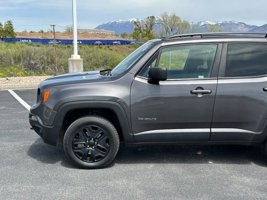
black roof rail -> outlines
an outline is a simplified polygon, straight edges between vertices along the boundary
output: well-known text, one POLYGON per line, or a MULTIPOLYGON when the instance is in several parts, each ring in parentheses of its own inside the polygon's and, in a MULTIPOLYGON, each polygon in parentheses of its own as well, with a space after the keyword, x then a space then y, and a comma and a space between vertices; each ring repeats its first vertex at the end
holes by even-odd
POLYGON ((165 38, 167 40, 181 38, 190 38, 197 37, 204 38, 221 37, 250 37, 263 38, 267 38, 267 33, 257 33, 237 32, 215 32, 213 33, 199 33, 185 34, 175 35, 165 38))

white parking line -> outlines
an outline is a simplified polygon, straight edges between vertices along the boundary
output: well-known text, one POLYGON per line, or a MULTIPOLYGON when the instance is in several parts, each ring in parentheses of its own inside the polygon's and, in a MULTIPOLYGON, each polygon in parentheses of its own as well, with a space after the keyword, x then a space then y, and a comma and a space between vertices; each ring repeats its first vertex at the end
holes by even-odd
POLYGON ((29 111, 30 111, 31 106, 29 105, 20 97, 12 90, 8 90, 9 93, 22 105, 29 111))

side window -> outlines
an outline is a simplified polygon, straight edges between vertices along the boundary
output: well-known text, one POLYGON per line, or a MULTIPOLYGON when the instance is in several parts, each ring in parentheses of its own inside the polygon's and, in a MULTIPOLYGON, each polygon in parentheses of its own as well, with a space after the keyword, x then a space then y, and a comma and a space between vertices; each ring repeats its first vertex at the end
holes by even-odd
POLYGON ((254 43, 231 43, 229 44, 228 45, 227 56, 227 60, 225 72, 225 77, 238 77, 255 76, 266 75, 267 73, 267 46, 266 44, 254 43))
POLYGON ((161 48, 161 52, 153 56, 140 73, 139 75, 144 77, 148 77, 148 72, 149 68, 154 67, 167 68, 168 80, 188 78, 194 78, 198 79, 209 78, 211 73, 212 68, 214 61, 217 48, 217 44, 198 44, 196 45, 184 45, 168 47, 161 48))

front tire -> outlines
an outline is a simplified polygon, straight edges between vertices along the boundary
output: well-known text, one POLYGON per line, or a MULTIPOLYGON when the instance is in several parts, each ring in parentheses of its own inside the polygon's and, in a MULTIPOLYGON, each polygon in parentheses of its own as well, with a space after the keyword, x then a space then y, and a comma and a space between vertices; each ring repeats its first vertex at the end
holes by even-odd
POLYGON ((63 145, 64 151, 66 155, 73 163, 79 167, 91 169, 96 168, 102 168, 107 166, 111 164, 115 157, 118 151, 120 142, 118 133, 116 129, 111 122, 101 117, 95 116, 86 116, 78 119, 71 124, 68 128, 65 134, 63 141, 63 145))

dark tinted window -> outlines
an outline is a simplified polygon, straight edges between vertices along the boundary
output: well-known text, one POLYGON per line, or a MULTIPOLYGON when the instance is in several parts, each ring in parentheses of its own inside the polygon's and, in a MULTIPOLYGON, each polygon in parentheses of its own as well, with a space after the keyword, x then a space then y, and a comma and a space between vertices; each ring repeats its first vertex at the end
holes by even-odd
POLYGON ((240 44, 242 43, 234 44, 228 44, 227 61, 225 73, 225 77, 231 77, 252 76, 256 76, 263 75, 267 74, 267 45, 258 43, 240 44))

